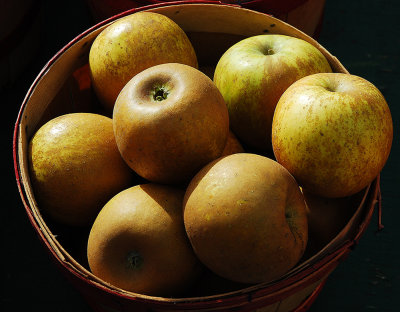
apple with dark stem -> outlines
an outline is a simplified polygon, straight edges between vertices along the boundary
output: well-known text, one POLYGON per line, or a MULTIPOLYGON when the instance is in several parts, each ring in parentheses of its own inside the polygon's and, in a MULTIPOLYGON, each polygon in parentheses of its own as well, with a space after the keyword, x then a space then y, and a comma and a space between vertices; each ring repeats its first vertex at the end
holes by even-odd
POLYGON ((229 118, 227 109, 222 96, 212 80, 200 71, 190 66, 176 63, 168 63, 151 67, 143 71, 131 79, 123 89, 117 98, 113 114, 114 131, 118 147, 122 156, 130 167, 141 176, 149 181, 163 183, 181 183, 188 182, 201 167, 220 156, 226 144, 229 132, 229 118))

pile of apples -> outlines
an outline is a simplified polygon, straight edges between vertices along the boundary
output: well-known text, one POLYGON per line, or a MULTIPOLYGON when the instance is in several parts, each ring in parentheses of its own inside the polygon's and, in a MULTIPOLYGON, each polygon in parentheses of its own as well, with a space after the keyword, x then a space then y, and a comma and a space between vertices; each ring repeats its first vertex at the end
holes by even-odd
POLYGON ((198 68, 196 52, 184 31, 168 17, 156 13, 139 12, 119 19, 105 28, 93 41, 88 60, 93 90, 107 113, 71 113, 54 118, 42 126, 31 139, 29 150, 30 176, 37 201, 42 212, 55 220, 70 226, 91 226, 87 247, 87 259, 92 273, 113 286, 137 293, 160 296, 178 296, 198 282, 205 270, 223 279, 244 285, 269 282, 282 276, 297 264, 304 254, 308 241, 310 207, 306 205, 305 194, 309 193, 322 198, 346 198, 363 190, 380 172, 388 158, 393 136, 392 120, 386 100, 374 85, 360 77, 333 72, 326 58, 316 47, 301 39, 282 35, 262 35, 249 37, 233 45, 221 56, 213 74, 213 80, 198 68))

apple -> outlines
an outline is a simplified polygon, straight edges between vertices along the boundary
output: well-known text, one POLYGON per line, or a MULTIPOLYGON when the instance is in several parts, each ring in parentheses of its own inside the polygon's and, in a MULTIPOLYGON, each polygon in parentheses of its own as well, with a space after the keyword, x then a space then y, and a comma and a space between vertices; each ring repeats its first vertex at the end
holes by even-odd
POLYGON ((115 286, 125 290, 148 295, 168 296, 180 294, 197 279, 201 271, 201 266, 192 249, 185 232, 182 214, 182 205, 184 190, 164 185, 148 183, 131 187, 122 191, 109 200, 99 213, 90 231, 87 248, 89 266, 94 275, 115 286))
POLYGON ((391 148, 393 136, 393 125, 390 110, 381 92, 370 82, 358 76, 340 73, 319 73, 302 78, 290 86, 281 97, 275 111, 272 127, 272 141, 274 154, 278 162, 288 169, 306 191, 325 197, 342 197, 349 196, 358 192, 372 182, 382 169, 388 158, 391 148))
POLYGON ((89 65, 91 73, 93 88, 99 99, 106 109, 111 112, 118 94, 126 83, 135 75, 145 69, 158 64, 175 62, 189 65, 197 68, 198 64, 196 55, 192 45, 184 31, 171 19, 161 14, 150 12, 138 12, 119 19, 104 29, 95 39, 91 47, 89 55, 89 65))
POLYGON ((122 90, 116 101, 113 114, 114 131, 118 147, 123 158, 132 169, 138 174, 149 181, 163 183, 181 183, 188 182, 201 167, 220 156, 226 144, 229 131, 229 118, 227 109, 222 96, 212 80, 200 71, 188 65, 173 63, 168 63, 155 66, 145 70, 133 77, 122 90))
POLYGON ((121 157, 115 141, 112 122, 111 118, 96 114, 88 113, 72 113, 53 118, 38 129, 30 141, 28 158, 31 180, 35 197, 42 212, 60 223, 77 226, 82 226, 90 224, 104 204, 114 195, 134 182, 134 174, 121 157))
POLYGON ((216 67, 213 79, 223 96, 229 111, 231 129, 243 143, 259 150, 271 150, 271 132, 272 120, 275 107, 281 95, 293 82, 305 76, 319 72, 331 72, 330 65, 322 53, 311 44, 301 39, 283 35, 257 35, 242 40, 230 47, 221 57, 216 67))
POLYGON ((186 232, 197 256, 204 265, 217 275, 235 282, 251 284, 271 281, 281 276, 298 263, 306 248, 308 236, 307 213, 304 198, 297 183, 291 174, 277 162, 264 156, 248 153, 237 153, 217 159, 208 164, 198 172, 187 187, 183 203, 183 213, 186 232))
POLYGON ((226 144, 221 155, 222 156, 227 156, 236 153, 242 153, 244 152, 244 148, 243 147, 235 135, 232 131, 229 131, 229 132, 226 144))

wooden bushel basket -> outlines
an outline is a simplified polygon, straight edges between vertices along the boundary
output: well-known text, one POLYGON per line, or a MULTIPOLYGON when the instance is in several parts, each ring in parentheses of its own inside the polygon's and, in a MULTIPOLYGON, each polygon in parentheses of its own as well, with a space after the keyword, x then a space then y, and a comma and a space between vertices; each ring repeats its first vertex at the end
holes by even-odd
POLYGON ((92 111, 96 105, 90 90, 90 79, 87 70, 88 55, 91 44, 100 31, 120 17, 139 11, 145 10, 163 14, 171 18, 186 31, 197 53, 200 67, 205 72, 211 73, 219 58, 228 47, 244 37, 266 33, 284 34, 300 38, 309 42, 318 48, 326 57, 335 72, 349 73, 340 62, 312 38, 290 25, 266 14, 230 5, 218 5, 207 3, 173 2, 126 11, 94 26, 78 36, 57 53, 46 65, 32 84, 23 102, 15 125, 13 145, 15 175, 22 201, 29 219, 51 257, 62 272, 79 291, 95 311, 171 311, 180 310, 203 311, 226 310, 289 311, 306 311, 319 292, 327 277, 346 256, 361 237, 370 221, 375 205, 380 200, 379 183, 379 176, 361 193, 354 214, 331 241, 306 258, 301 260, 298 265, 278 280, 220 294, 199 297, 171 298, 148 296, 122 290, 113 286, 93 275, 88 268, 84 254, 87 233, 87 229, 72 231, 49 220, 42 214, 36 202, 29 178, 28 157, 28 142, 37 129, 51 118, 64 113, 83 111, 92 111))

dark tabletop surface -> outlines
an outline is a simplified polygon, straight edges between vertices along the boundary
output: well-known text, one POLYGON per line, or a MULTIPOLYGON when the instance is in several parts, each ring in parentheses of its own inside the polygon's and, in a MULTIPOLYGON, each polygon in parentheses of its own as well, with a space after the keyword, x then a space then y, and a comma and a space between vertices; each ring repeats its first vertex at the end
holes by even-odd
MULTIPOLYGON (((391 154, 387 163, 381 174, 381 188, 383 199, 383 223, 385 227, 383 231, 377 232, 377 213, 375 212, 367 229, 357 246, 329 277, 321 293, 309 311, 380 311, 399 311, 398 302, 400 294, 400 252, 398 245, 400 238, 400 216, 399 167, 400 151, 398 141, 400 110, 400 3, 396 0, 366 0, 362 1, 340 0, 327 0, 322 29, 318 41, 341 61, 344 66, 352 73, 363 77, 375 84, 384 95, 391 109, 394 125, 394 139, 391 154)), ((28 304, 31 311, 90 311, 89 307, 78 292, 64 278, 49 258, 28 219, 19 196, 14 174, 12 155, 12 139, 13 129, 19 108, 29 87, 41 69, 56 52, 76 36, 93 24, 85 1, 74 0, 66 1, 44 1, 43 27, 39 50, 34 59, 10 86, 1 91, 2 127, 1 136, 3 158, 1 172, 3 177, 1 227, 2 250, 1 263, 1 311, 16 311, 28 304)))

